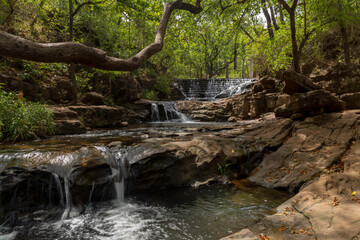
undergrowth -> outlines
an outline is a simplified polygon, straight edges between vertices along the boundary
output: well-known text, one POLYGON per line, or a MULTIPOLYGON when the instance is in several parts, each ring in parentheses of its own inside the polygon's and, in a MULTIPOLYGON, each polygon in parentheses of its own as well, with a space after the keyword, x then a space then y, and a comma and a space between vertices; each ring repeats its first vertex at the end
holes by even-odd
POLYGON ((4 141, 10 141, 29 140, 45 136, 53 133, 55 125, 53 118, 53 114, 51 110, 46 108, 43 104, 31 102, 27 102, 22 96, 22 93, 18 94, 5 92, 0 85, 0 139, 4 141))

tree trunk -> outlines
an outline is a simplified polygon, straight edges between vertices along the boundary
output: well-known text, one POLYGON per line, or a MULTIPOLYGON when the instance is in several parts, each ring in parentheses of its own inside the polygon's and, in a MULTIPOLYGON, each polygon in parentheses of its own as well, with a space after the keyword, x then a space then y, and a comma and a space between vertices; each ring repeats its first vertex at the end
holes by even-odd
MULTIPOLYGON (((73 42, 73 21, 74 17, 73 10, 73 1, 71 0, 69 0, 69 41, 72 42, 73 42)), ((74 96, 74 102, 77 102, 78 98, 77 97, 77 85, 75 73, 75 66, 72 62, 69 66, 69 74, 74 90, 76 96, 74 96)))
POLYGON ((262 10, 265 16, 267 24, 267 28, 270 39, 273 39, 274 37, 274 35, 272 27, 271 19, 268 11, 266 7, 266 3, 265 0, 262 0, 262 10))
POLYGON ((284 17, 283 12, 282 5, 280 1, 278 1, 279 13, 279 15, 281 23, 284 23, 284 17))
POLYGON ((229 77, 229 63, 227 62, 225 63, 226 75, 226 79, 230 78, 229 77))
POLYGON ((293 65, 294 69, 296 72, 300 72, 300 57, 297 44, 296 34, 295 11, 294 11, 290 13, 290 17, 291 33, 292 48, 293 60, 293 65))
POLYGON ((237 61, 238 49, 237 36, 235 37, 234 50, 234 71, 237 71, 237 61))
POLYGON ((348 33, 347 28, 344 23, 340 23, 340 28, 343 45, 343 47, 345 62, 346 64, 350 64, 350 48, 348 38, 348 33))
POLYGON ((292 43, 293 67, 296 72, 300 72, 300 54, 298 48, 296 36, 296 25, 295 18, 296 8, 298 4, 298 0, 294 0, 292 6, 290 7, 285 0, 278 0, 289 14, 290 16, 291 39, 292 43))
POLYGON ((277 23, 275 15, 273 6, 270 6, 270 12, 273 25, 275 29, 275 30, 279 30, 279 27, 277 23))

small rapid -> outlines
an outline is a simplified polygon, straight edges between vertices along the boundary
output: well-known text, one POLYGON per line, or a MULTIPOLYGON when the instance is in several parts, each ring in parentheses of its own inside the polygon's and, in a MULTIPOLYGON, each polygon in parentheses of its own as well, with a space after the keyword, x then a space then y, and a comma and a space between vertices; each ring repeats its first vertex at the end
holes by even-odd
POLYGON ((250 79, 231 78, 226 79, 180 79, 176 80, 175 86, 179 89, 187 101, 188 100, 213 101, 217 99, 229 97, 243 93, 250 90, 256 79, 248 78, 250 79))
POLYGON ((188 123, 192 121, 184 114, 178 111, 177 107, 175 102, 167 102, 163 101, 161 102, 155 102, 151 104, 151 122, 177 122, 188 123))

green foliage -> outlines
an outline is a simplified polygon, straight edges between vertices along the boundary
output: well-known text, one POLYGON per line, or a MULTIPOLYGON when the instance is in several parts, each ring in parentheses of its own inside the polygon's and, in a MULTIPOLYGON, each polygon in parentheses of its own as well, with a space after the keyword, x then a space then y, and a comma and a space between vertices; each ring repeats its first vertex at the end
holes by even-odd
POLYGON ((91 80, 94 76, 94 74, 90 72, 86 71, 82 69, 79 73, 76 74, 77 87, 79 92, 83 94, 85 93, 93 90, 93 86, 91 84, 91 80))
POLYGON ((169 96, 171 91, 171 87, 173 84, 172 78, 170 76, 166 75, 160 75, 157 80, 155 84, 154 89, 155 91, 160 92, 166 95, 167 96, 169 96))
POLYGON ((227 168, 233 164, 229 159, 227 156, 224 160, 224 162, 221 166, 218 162, 217 166, 218 164, 218 170, 220 175, 226 175, 228 170, 229 169, 227 168))
POLYGON ((142 96, 145 99, 154 100, 154 101, 158 100, 158 92, 154 91, 156 90, 143 89, 142 96))
POLYGON ((13 93, 7 93, 0 88, 0 136, 3 140, 12 141, 32 139, 52 134, 55 126, 53 119, 52 111, 46 108, 43 104, 27 102, 21 96, 13 93))

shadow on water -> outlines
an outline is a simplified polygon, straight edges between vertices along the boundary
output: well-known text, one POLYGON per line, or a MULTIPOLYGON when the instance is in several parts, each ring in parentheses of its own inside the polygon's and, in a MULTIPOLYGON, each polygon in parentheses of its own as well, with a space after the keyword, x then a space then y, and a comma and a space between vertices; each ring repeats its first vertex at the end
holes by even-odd
MULTIPOLYGON (((221 128, 225 129, 233 124, 215 123, 163 123, 161 124, 145 124, 133 126, 118 130, 100 130, 81 135, 63 136, 58 136, 39 141, 20 143, 11 145, 5 144, 0 144, 0 172, 10 166, 25 165, 34 160, 55 161, 54 169, 48 168, 51 173, 43 179, 49 179, 53 196, 57 196, 57 204, 44 204, 37 207, 35 211, 14 215, 13 220, 17 224, 10 226, 5 223, 0 223, 0 239, 120 239, 133 240, 181 239, 218 239, 241 229, 250 227, 266 215, 272 213, 272 210, 291 196, 287 193, 261 187, 245 181, 236 181, 232 186, 220 185, 214 185, 197 189, 187 188, 180 188, 164 190, 129 196, 123 200, 123 188, 125 173, 121 173, 123 162, 116 160, 126 153, 119 150, 115 156, 109 156, 107 160, 111 168, 109 176, 112 180, 117 191, 115 195, 116 201, 109 201, 91 202, 95 197, 93 193, 101 190, 102 185, 97 187, 90 181, 90 193, 86 196, 89 200, 83 210, 72 204, 69 192, 70 185, 67 166, 71 166, 71 160, 81 158, 81 154, 94 154, 96 160, 100 156, 105 156, 109 149, 108 144, 117 141, 123 143, 120 149, 125 150, 127 146, 132 146, 149 138, 170 138, 178 140, 186 140, 203 133, 199 129, 221 128)), ((51 194, 47 202, 54 202, 51 194)))
POLYGON ((180 188, 130 196, 125 202, 119 203, 112 201, 102 202, 88 205, 85 214, 74 216, 65 220, 52 219, 47 221, 38 216, 29 218, 23 222, 24 226, 18 226, 13 229, 18 234, 12 239, 125 239, 129 240, 136 239, 152 240, 163 239, 202 239, 207 240, 218 239, 241 229, 250 227, 266 215, 271 214, 273 209, 290 197, 288 193, 265 188, 243 181, 237 181, 233 186, 217 185, 197 189, 187 188, 180 188))

